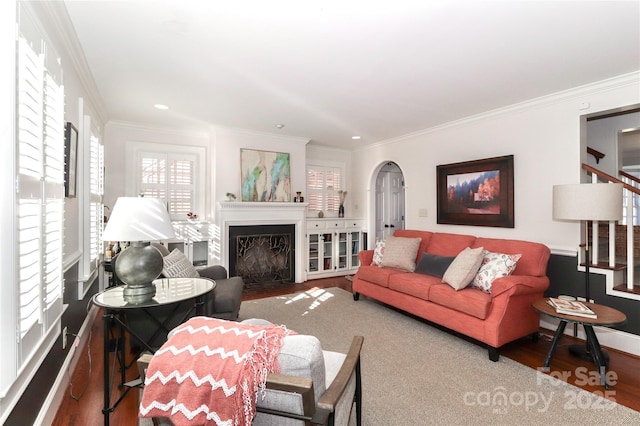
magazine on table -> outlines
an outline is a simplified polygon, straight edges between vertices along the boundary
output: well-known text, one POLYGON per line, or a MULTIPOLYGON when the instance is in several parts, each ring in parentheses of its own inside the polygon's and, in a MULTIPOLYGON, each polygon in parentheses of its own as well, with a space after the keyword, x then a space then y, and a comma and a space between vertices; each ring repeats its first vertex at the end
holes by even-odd
POLYGON ((556 298, 549 298, 548 302, 556 311, 556 312, 561 314, 578 316, 590 318, 598 318, 594 311, 589 308, 583 303, 579 301, 572 301, 564 300, 556 298))

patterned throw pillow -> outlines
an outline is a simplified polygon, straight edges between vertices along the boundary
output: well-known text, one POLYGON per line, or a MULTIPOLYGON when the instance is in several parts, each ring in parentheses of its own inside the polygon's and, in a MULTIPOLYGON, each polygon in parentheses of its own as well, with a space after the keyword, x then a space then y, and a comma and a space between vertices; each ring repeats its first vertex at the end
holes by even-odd
POLYGON ((186 256, 178 249, 174 249, 170 254, 164 257, 164 263, 162 273, 165 278, 198 278, 200 276, 196 269, 186 256))
POLYGON ((372 265, 380 266, 382 262, 383 254, 384 256, 385 245, 385 241, 383 240, 377 240, 375 246, 373 258, 372 265))
POLYGON ((507 254, 496 253, 485 250, 483 254, 483 259, 482 264, 477 274, 470 285, 487 293, 491 293, 492 284, 495 279, 510 275, 515 269, 518 261, 522 255, 520 254, 515 254, 511 255, 507 254))
POLYGON ((445 283, 449 285, 457 291, 467 287, 476 275, 482 262, 484 248, 482 247, 472 249, 468 247, 458 254, 444 274, 442 280, 445 283))

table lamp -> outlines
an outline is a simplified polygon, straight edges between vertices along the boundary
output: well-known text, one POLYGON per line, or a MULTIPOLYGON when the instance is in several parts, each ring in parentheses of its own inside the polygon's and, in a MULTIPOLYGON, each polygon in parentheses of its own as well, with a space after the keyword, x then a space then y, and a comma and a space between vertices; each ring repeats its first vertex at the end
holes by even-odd
MULTIPOLYGON (((575 184, 557 185, 553 187, 553 220, 585 221, 585 259, 585 291, 584 295, 587 301, 591 301, 590 292, 589 271, 591 259, 590 254, 589 221, 607 221, 621 220, 623 205, 622 192, 623 186, 618 183, 587 183, 583 184, 575 184)), ((587 346, 575 345, 570 347, 571 353, 584 359, 591 360, 588 343, 587 346)))
POLYGON ((175 234, 169 215, 163 202, 159 199, 139 197, 118 197, 102 237, 103 241, 131 241, 131 246, 121 252, 115 259, 114 271, 118 278, 127 285, 123 291, 124 299, 131 303, 141 303, 149 301, 155 296, 155 285, 151 282, 161 274, 163 267, 163 256, 157 249, 150 245, 150 241, 174 238, 175 234))

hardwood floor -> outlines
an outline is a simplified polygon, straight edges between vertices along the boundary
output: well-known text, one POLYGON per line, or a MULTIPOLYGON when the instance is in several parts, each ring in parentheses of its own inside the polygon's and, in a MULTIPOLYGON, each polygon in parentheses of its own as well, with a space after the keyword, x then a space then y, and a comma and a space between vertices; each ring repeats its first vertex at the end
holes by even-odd
MULTIPOLYGON (((93 325, 89 345, 82 350, 79 363, 71 378, 72 385, 67 389, 54 421, 53 426, 82 425, 98 425, 103 423, 102 407, 103 403, 103 329, 101 320, 97 320, 93 325)), ((637 411, 640 411, 640 358, 609 349, 610 362, 609 375, 618 381, 607 393, 598 383, 595 375, 587 371, 594 370, 593 365, 570 355, 567 348, 570 344, 583 342, 566 335, 561 342, 552 363, 552 372, 557 378, 562 374, 569 377, 567 381, 588 391, 603 395, 637 411)), ((501 355, 533 368, 537 368, 542 365, 547 353, 553 333, 548 330, 541 330, 540 338, 536 343, 529 339, 523 339, 505 346, 500 351, 501 355)), ((310 281, 285 287, 246 291, 242 300, 248 300, 274 296, 302 291, 315 287, 339 287, 351 292, 351 282, 342 277, 310 281)), ((137 411, 138 395, 136 390, 131 390, 110 417, 111 425, 135 425, 137 420, 137 411)), ((136 368, 130 368, 127 372, 127 379, 132 381, 137 375, 136 368)))

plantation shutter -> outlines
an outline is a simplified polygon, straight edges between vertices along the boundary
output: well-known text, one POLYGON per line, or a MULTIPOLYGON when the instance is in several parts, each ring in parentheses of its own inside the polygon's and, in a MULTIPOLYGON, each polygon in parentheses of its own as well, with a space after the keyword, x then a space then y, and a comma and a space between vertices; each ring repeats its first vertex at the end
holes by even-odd
POLYGON ((99 256, 102 251, 102 233, 104 212, 103 211, 102 197, 104 192, 104 177, 103 173, 104 161, 104 151, 103 146, 98 138, 91 134, 90 143, 89 179, 90 193, 89 229, 90 235, 90 263, 98 262, 99 256))
POLYGON ((337 212, 339 205, 339 192, 341 188, 342 170, 337 167, 331 167, 307 165, 307 200, 309 204, 308 210, 312 211, 337 212))
POLYGON ((18 323, 18 362, 21 366, 38 346, 43 336, 53 325, 62 312, 62 263, 64 179, 64 98, 59 66, 55 61, 45 64, 44 44, 31 43, 21 34, 18 41, 17 81, 18 125, 18 160, 16 225, 18 237, 17 264, 19 302, 18 323))
POLYGON ((195 210, 194 201, 196 188, 195 184, 196 162, 196 156, 190 154, 149 152, 140 152, 138 159, 138 184, 140 189, 139 194, 149 197, 158 198, 164 201, 167 206, 170 216, 175 220, 183 220, 187 219, 187 214, 195 210))

